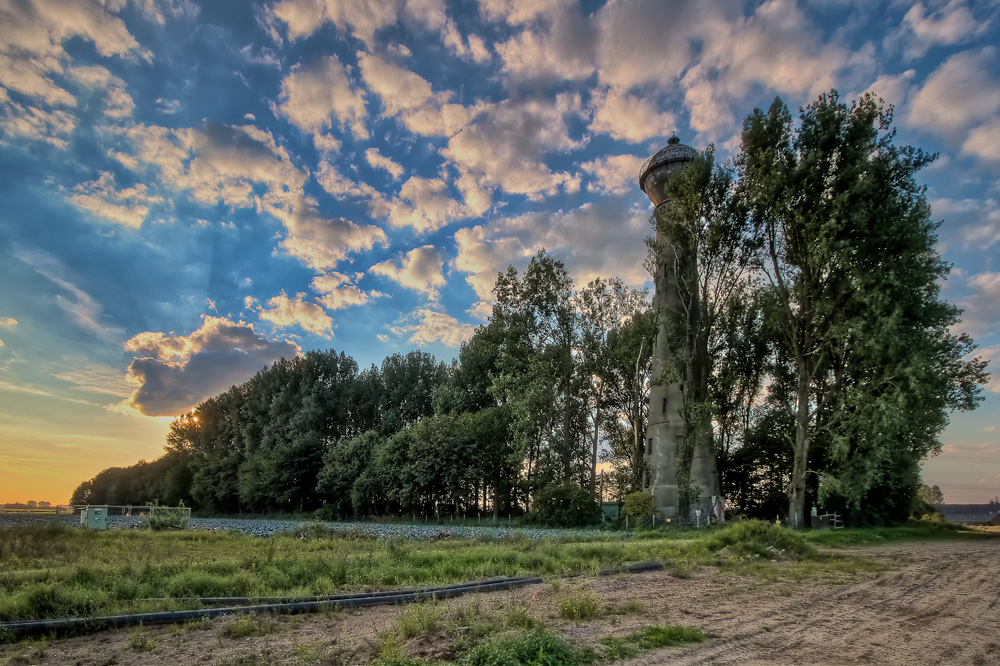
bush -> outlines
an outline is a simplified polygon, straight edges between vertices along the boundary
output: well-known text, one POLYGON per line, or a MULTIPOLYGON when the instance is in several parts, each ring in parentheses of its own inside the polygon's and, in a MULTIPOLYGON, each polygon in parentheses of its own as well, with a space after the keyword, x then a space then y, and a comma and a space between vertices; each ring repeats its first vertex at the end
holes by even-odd
POLYGON ((555 527, 577 527, 599 522, 601 515, 600 507, 594 498, 586 490, 571 484, 556 485, 552 484, 541 489, 534 498, 532 510, 528 517, 528 522, 555 527))
POLYGON ((651 493, 647 491, 637 491, 625 496, 623 504, 623 512, 628 516, 638 521, 647 518, 653 513, 654 507, 654 499, 651 493))
POLYGON ((711 549, 716 550, 727 548, 731 554, 741 557, 762 557, 768 559, 775 559, 785 556, 800 558, 814 557, 817 551, 799 535, 779 525, 757 520, 752 520, 734 524, 716 533, 709 543, 711 549))

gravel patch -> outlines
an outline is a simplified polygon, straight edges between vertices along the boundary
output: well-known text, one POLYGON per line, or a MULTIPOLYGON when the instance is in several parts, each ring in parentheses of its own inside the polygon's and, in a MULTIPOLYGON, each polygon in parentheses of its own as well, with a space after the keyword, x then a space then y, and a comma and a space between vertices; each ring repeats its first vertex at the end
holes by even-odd
MULTIPOLYGON (((278 533, 294 531, 306 526, 319 524, 335 531, 367 534, 378 540, 404 539, 417 540, 430 540, 444 538, 483 539, 498 539, 515 536, 532 539, 588 536, 601 535, 603 531, 592 529, 548 529, 525 527, 499 526, 484 524, 480 526, 466 525, 315 521, 311 520, 292 520, 220 518, 191 518, 190 529, 235 532, 260 537, 266 537, 278 533)), ((21 524, 38 524, 59 523, 73 527, 80 527, 78 516, 11 514, 0 513, 0 528, 21 524)), ((142 522, 139 517, 108 516, 108 525, 111 530, 138 528, 142 522)))

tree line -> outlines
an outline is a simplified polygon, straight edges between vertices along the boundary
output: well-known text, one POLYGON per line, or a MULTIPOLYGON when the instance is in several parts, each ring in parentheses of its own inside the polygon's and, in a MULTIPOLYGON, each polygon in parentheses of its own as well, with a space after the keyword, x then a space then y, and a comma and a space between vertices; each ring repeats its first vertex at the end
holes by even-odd
MULTIPOLYGON (((757 517, 786 516, 797 526, 812 503, 843 514, 853 523, 885 523, 909 516, 921 483, 919 462, 941 450, 939 436, 953 410, 975 409, 989 375, 969 336, 951 332, 961 313, 939 296, 950 267, 935 253, 936 228, 916 173, 935 158, 916 148, 895 145, 891 110, 869 95, 848 106, 833 92, 800 110, 797 122, 781 100, 745 119, 740 153, 729 163, 717 164, 711 149, 666 184, 672 205, 652 224, 698 260, 680 290, 693 315, 669 327, 675 346, 690 349, 689 363, 672 368, 691 389, 684 409, 693 431, 711 440, 729 513, 757 517)), ((618 499, 645 487, 643 456, 650 384, 677 378, 651 376, 653 339, 659 317, 646 294, 615 279, 598 279, 576 290, 565 266, 542 250, 522 273, 512 267, 496 276, 494 310, 448 365, 420 351, 394 355, 362 371, 345 353, 315 351, 275 363, 244 384, 206 400, 171 424, 164 457, 104 471, 74 491, 73 503, 189 503, 200 510, 219 513, 321 511, 328 515, 519 515, 532 509, 532 500, 557 488, 576 490, 576 497, 618 499)), ((648 266, 652 268, 662 247, 651 239, 648 266)))

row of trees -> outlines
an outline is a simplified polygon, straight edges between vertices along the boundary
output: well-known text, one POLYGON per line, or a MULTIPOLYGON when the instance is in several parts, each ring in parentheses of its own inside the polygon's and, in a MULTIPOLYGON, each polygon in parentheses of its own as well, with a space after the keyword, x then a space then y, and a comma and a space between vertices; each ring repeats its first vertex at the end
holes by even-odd
POLYGON ((652 317, 645 294, 616 281, 597 280, 576 293, 564 266, 541 251, 522 276, 514 268, 498 277, 494 317, 462 346, 458 360, 449 366, 420 351, 388 357, 379 366, 360 371, 355 361, 342 353, 313 351, 262 370, 250 381, 209 399, 171 424, 165 456, 153 462, 105 470, 76 490, 73 502, 125 504, 156 498, 169 505, 183 500, 200 509, 217 512, 325 510, 333 515, 404 513, 523 513, 540 487, 572 483, 595 491, 600 457, 610 461, 616 472, 605 475, 610 489, 637 486, 631 470, 641 468, 636 446, 644 429, 652 317))
MULTIPOLYGON (((709 151, 666 184, 673 206, 654 223, 698 261, 686 292, 699 314, 673 330, 699 366, 679 369, 698 388, 691 412, 717 455, 723 493, 733 513, 770 518, 785 514, 797 526, 813 502, 845 514, 854 522, 885 522, 906 517, 919 486, 919 461, 940 450, 939 436, 952 410, 975 408, 988 375, 970 337, 950 333, 960 311, 940 299, 939 288, 949 269, 934 251, 936 225, 914 174, 934 158, 919 150, 895 145, 890 110, 869 95, 848 107, 833 93, 802 109, 797 125, 781 100, 746 118, 741 152, 731 164, 718 165, 709 151)), ((646 293, 601 278, 576 291, 564 265, 541 251, 522 274, 512 267, 497 277, 493 315, 463 346, 450 367, 421 352, 393 356, 363 372, 344 353, 314 352, 273 365, 245 384, 206 401, 172 424, 164 458, 104 472, 78 489, 73 500, 117 503, 182 500, 209 511, 296 511, 324 507, 331 513, 522 513, 545 487, 574 486, 595 495, 600 485, 615 499, 644 486, 643 454, 650 382, 652 343, 657 320, 646 293)))

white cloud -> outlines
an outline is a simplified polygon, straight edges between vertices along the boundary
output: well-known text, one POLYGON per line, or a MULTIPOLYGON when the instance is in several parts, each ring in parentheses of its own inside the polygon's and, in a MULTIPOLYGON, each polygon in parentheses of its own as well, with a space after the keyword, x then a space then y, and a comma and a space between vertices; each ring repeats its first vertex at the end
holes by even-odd
POLYGON ((289 35, 293 40, 313 34, 326 23, 333 23, 339 30, 347 32, 363 42, 371 49, 378 31, 394 24, 401 18, 429 30, 438 30, 445 24, 446 16, 443 0, 283 0, 275 5, 272 11, 275 16, 287 25, 289 35))
POLYGON ((173 416, 188 411, 206 398, 226 390, 231 386, 246 381, 265 366, 283 357, 293 357, 301 351, 297 344, 288 340, 273 341, 256 332, 250 323, 203 315, 202 327, 186 336, 149 331, 138 334, 125 343, 125 349, 138 356, 129 364, 128 379, 139 386, 129 397, 116 407, 149 416, 173 416))
POLYGON ((131 116, 135 106, 133 99, 129 94, 125 82, 105 68, 100 66, 81 66, 71 68, 68 73, 73 79, 91 89, 103 92, 105 96, 105 113, 106 117, 117 119, 124 118, 131 116))
POLYGON ((481 15, 487 20, 496 22, 502 21, 512 25, 519 25, 530 22, 546 15, 558 12, 572 4, 572 0, 479 0, 479 7, 481 15))
POLYGON ((71 105, 75 103, 74 96, 54 81, 52 77, 64 74, 69 57, 62 45, 75 37, 91 43, 101 56, 138 57, 150 58, 150 53, 142 48, 128 30, 124 22, 107 11, 96 0, 34 0, 27 2, 4 0, 0 4, 0 23, 4 28, 0 33, 0 85, 49 104, 58 105, 71 105))
POLYGON ((327 310, 337 310, 365 304, 374 298, 382 297, 386 295, 377 291, 363 291, 346 275, 336 272, 330 272, 316 276, 311 283, 312 290, 321 295, 319 301, 327 310))
POLYGON ((588 78, 595 71, 594 52, 595 35, 593 24, 580 14, 575 8, 564 13, 560 13, 544 25, 527 28, 495 46, 503 62, 503 70, 516 81, 527 79, 548 80, 579 80, 588 78))
POLYGON ((579 95, 559 94, 554 101, 531 99, 508 99, 486 110, 473 122, 451 138, 441 154, 457 165, 461 174, 472 176, 480 185, 480 189, 497 186, 512 194, 522 194, 534 199, 553 194, 559 190, 574 191, 579 188, 579 179, 564 172, 552 172, 541 159, 545 153, 575 149, 582 145, 582 141, 571 138, 566 118, 581 115, 579 95))
MULTIPOLYGON (((462 323, 450 315, 432 309, 423 308, 413 311, 404 321, 390 328, 391 332, 397 336, 404 337, 409 336, 407 342, 418 345, 440 343, 446 346, 456 348, 460 346, 462 342, 474 334, 474 326, 462 323)), ((388 341, 379 336, 384 343, 388 341)))
POLYGON ((386 171, 392 176, 394 180, 398 180, 402 175, 404 171, 403 167, 392 159, 381 154, 377 148, 367 148, 365 155, 366 159, 370 166, 376 169, 381 169, 386 171))
POLYGON ((367 87, 381 99, 384 116, 391 117, 397 116, 407 129, 414 133, 427 136, 451 136, 462 128, 480 107, 469 108, 451 102, 452 94, 448 92, 433 93, 431 85, 418 74, 389 62, 378 56, 359 51, 358 56, 361 73, 367 87))
POLYGON ((370 249, 376 245, 386 245, 387 237, 381 229, 372 225, 360 225, 345 219, 327 217, 317 211, 314 203, 307 199, 301 199, 293 205, 290 211, 276 209, 271 212, 283 222, 287 230, 287 237, 279 243, 289 254, 296 257, 315 270, 326 270, 334 268, 351 253, 370 249))
MULTIPOLYGON (((0 129, 9 137, 19 137, 44 141, 60 149, 65 149, 68 145, 68 138, 76 128, 76 117, 67 112, 59 110, 46 111, 30 105, 26 107, 16 103, 10 103, 0 107, 0 129)), ((0 139, 0 143, 9 143, 9 138, 0 139)))
POLYGON ((997 61, 997 50, 994 46, 966 51, 951 56, 929 75, 920 89, 911 96, 910 108, 906 120, 912 126, 955 140, 965 137, 970 130, 996 118, 1000 105, 1000 81, 992 74, 997 61))
POLYGON ((439 251, 433 245, 426 245, 419 248, 415 248, 397 260, 387 260, 371 267, 369 271, 371 274, 385 276, 406 288, 425 294, 435 301, 439 295, 439 289, 445 285, 443 270, 444 261, 439 251))
MULTIPOLYGON (((931 200, 934 217, 943 216, 952 224, 961 224, 958 234, 965 248, 987 251, 1000 240, 1000 203, 993 198, 981 199, 942 199, 931 200)), ((955 275, 955 269, 951 275, 955 275)))
POLYGON ((900 31, 900 37, 906 42, 905 55, 910 59, 924 55, 929 48, 938 45, 952 45, 967 41, 987 31, 990 23, 989 19, 977 21, 965 0, 952 0, 945 5, 928 11, 923 2, 918 2, 911 7, 904 16, 900 31))
POLYGON ((595 13, 597 35, 596 62, 598 75, 602 83, 624 90, 646 85, 669 90, 692 62, 695 45, 723 36, 732 22, 742 16, 743 2, 707 2, 700 0, 673 1, 667 11, 660 0, 636 0, 632 2, 618 2, 608 3, 595 13))
POLYGON ((318 135, 324 130, 330 128, 335 118, 340 128, 350 128, 356 138, 367 138, 368 134, 364 122, 367 115, 364 92, 356 88, 349 79, 344 67, 336 56, 330 55, 321 58, 305 66, 296 65, 282 82, 279 111, 301 130, 318 135))
POLYGON ((963 153, 973 155, 987 162, 1000 162, 1000 116, 996 116, 979 126, 972 129, 963 143, 961 149, 963 153))
POLYGON ((396 227, 410 226, 420 233, 433 231, 455 220, 471 217, 475 212, 452 197, 444 180, 437 178, 430 179, 412 175, 403 185, 398 195, 391 204, 390 221, 396 227))
POLYGON ((618 276, 630 286, 641 287, 650 279, 644 268, 646 250, 643 240, 650 233, 648 208, 626 208, 621 200, 610 198, 594 204, 587 204, 575 210, 525 214, 513 217, 494 219, 491 223, 458 230, 454 236, 458 252, 454 261, 455 269, 468 274, 466 280, 481 300, 469 311, 478 314, 488 311, 497 274, 511 264, 523 270, 531 257, 543 248, 558 259, 564 261, 576 284, 582 287, 595 277, 618 276))
POLYGON ((968 332, 974 337, 988 336, 1000 331, 1000 272, 985 271, 971 276, 966 280, 967 294, 957 300, 957 305, 964 310, 962 317, 962 322, 958 325, 959 329, 968 332))
POLYGON ((618 90, 605 89, 594 94, 590 100, 594 115, 589 127, 592 132, 635 143, 646 141, 653 138, 667 136, 677 128, 677 119, 671 112, 660 112, 650 99, 628 94, 618 90))
POLYGON ((621 194, 637 189, 637 181, 640 168, 644 161, 642 157, 631 155, 612 155, 582 163, 581 168, 592 176, 591 190, 606 194, 621 194))
MULTIPOLYGON (((163 114, 170 115, 178 113, 181 106, 180 101, 175 99, 158 98, 153 102, 158 112, 163 114)), ((253 121, 252 114, 246 114, 251 116, 249 120, 253 121)))
POLYGON ((283 290, 279 295, 269 299, 267 306, 259 309, 260 319, 273 323, 278 328, 297 326, 308 332, 327 338, 333 337, 332 320, 322 307, 314 303, 304 300, 305 294, 300 292, 290 299, 283 290))
POLYGON ((76 193, 66 198, 77 207, 88 211, 100 219, 132 229, 139 229, 149 213, 149 206, 163 203, 162 197, 149 194, 147 185, 140 183, 128 188, 120 189, 116 187, 113 174, 103 171, 97 180, 81 184, 73 188, 76 193))
POLYGON ((328 194, 340 200, 352 198, 364 201, 369 208, 370 214, 374 217, 384 217, 389 214, 391 207, 382 193, 369 184, 362 181, 355 181, 343 175, 329 162, 322 163, 316 176, 317 181, 328 194))
POLYGON ((491 59, 491 55, 483 39, 477 35, 471 34, 464 39, 453 20, 449 19, 445 25, 443 35, 444 44, 446 48, 460 58, 473 61, 480 64, 488 63, 491 59))
POLYGON ((208 204, 222 203, 234 207, 263 207, 289 204, 302 189, 307 176, 294 165, 286 149, 277 145, 271 133, 252 126, 230 126, 222 124, 208 124, 198 129, 171 129, 155 126, 135 125, 124 132, 133 144, 137 158, 157 168, 164 182, 179 189, 188 190, 197 201, 208 204), (267 186, 261 194, 254 190, 257 183, 267 186))
POLYGON ((286 227, 286 237, 278 244, 282 249, 316 270, 330 269, 353 252, 371 249, 374 245, 387 243, 385 233, 374 225, 359 225, 347 219, 328 217, 318 210, 316 201, 304 195, 303 187, 308 176, 293 164, 287 150, 277 144, 270 133, 252 126, 207 125, 203 128, 173 130, 160 127, 138 125, 124 132, 134 145, 138 158, 158 168, 162 181, 170 186, 189 191, 195 200, 209 204, 223 203, 229 206, 258 209, 277 218, 286 227))
MULTIPOLYGON (((894 105, 898 109, 903 108, 903 104, 907 101, 912 82, 916 75, 916 70, 910 69, 898 75, 880 74, 877 78, 864 92, 870 92, 882 98, 886 103, 894 105)), ((848 96, 851 100, 861 96, 856 94, 848 96)))

